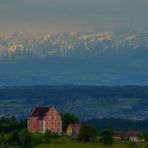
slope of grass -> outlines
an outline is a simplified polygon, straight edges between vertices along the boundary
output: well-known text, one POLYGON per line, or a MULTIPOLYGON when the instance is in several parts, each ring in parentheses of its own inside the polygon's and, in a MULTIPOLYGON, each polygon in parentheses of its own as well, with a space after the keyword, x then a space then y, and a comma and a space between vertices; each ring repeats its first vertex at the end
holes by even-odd
MULTIPOLYGON (((136 148, 132 145, 134 144, 129 142, 120 143, 116 143, 112 145, 103 145, 97 142, 95 143, 85 143, 71 140, 71 138, 66 136, 62 136, 62 137, 55 138, 51 138, 50 143, 45 144, 41 144, 34 147, 35 148, 136 148)), ((146 143, 142 143, 137 145, 140 146, 137 148, 146 148, 146 143)))
MULTIPOLYGON (((117 144, 111 145, 107 146, 109 145, 96 144, 86 143, 88 144, 80 143, 72 143, 70 144, 42 144, 35 147, 36 148, 130 148, 129 145, 130 144, 117 144)), ((139 148, 145 148, 147 147, 143 144, 144 145, 139 145, 139 148)))

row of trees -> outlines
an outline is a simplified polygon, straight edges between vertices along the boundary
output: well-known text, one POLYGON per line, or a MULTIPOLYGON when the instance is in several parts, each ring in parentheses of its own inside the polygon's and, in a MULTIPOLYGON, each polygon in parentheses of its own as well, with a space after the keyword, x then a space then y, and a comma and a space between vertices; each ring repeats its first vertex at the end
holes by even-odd
POLYGON ((17 130, 22 129, 27 127, 27 123, 26 120, 22 120, 18 121, 14 116, 12 117, 1 117, 0 120, 0 132, 5 133, 10 133, 14 131, 15 130, 17 130))
POLYGON ((96 141, 98 142, 99 140, 102 144, 106 144, 108 145, 113 144, 114 140, 113 135, 114 137, 114 133, 113 130, 109 128, 104 130, 99 133, 97 133, 96 129, 93 127, 89 125, 85 125, 85 123, 80 130, 80 133, 78 139, 82 141, 83 141, 91 142, 96 141))

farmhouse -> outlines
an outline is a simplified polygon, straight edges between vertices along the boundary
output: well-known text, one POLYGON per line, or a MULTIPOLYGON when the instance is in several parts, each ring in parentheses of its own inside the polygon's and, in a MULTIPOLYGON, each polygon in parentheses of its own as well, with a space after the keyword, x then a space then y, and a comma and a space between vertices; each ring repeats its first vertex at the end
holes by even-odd
POLYGON ((49 130, 54 133, 61 134, 62 132, 62 118, 60 114, 54 106, 50 106, 52 107, 38 107, 33 110, 28 118, 28 131, 31 133, 44 133, 48 130, 49 130))
POLYGON ((80 124, 69 124, 69 125, 66 132, 67 135, 72 137, 73 138, 78 138, 80 132, 81 126, 80 124))
POLYGON ((127 140, 133 142, 144 142, 144 139, 141 139, 137 136, 142 132, 136 131, 125 131, 127 132, 123 131, 125 132, 121 131, 117 131, 119 132, 115 132, 114 137, 115 140, 127 140))

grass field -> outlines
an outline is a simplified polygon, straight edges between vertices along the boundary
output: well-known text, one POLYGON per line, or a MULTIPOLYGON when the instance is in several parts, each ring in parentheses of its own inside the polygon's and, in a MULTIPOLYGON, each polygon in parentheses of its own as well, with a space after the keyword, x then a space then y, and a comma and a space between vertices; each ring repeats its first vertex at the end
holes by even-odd
MULTIPOLYGON (((76 143, 73 143, 69 144, 42 144, 35 147, 36 148, 135 148, 137 147, 133 147, 128 144, 115 144, 107 146, 106 145, 98 144, 93 144, 89 143, 89 144, 76 143)), ((139 145, 138 148, 147 148, 146 145, 142 144, 144 145, 139 145)))
MULTIPOLYGON (((97 143, 85 143, 73 141, 68 137, 64 136, 62 137, 61 137, 54 139, 56 138, 51 139, 50 144, 41 144, 37 146, 34 147, 37 148, 136 148, 136 146, 131 144, 131 143, 126 142, 122 143, 118 143, 111 145, 102 145, 102 144, 95 142, 97 143)), ((148 148, 148 147, 146 147, 146 143, 142 143, 144 144, 138 144, 138 148, 144 148, 148 148)))

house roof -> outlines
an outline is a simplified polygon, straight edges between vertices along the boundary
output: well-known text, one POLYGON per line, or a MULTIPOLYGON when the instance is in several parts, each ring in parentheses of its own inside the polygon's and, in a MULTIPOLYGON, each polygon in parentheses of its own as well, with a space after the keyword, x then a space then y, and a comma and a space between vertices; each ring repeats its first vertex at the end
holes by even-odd
POLYGON ((115 136, 122 137, 122 136, 127 137, 137 136, 140 132, 138 131, 116 131, 114 134, 115 136))
POLYGON ((43 118, 49 110, 51 108, 49 107, 38 107, 34 109, 31 114, 30 117, 39 117, 40 119, 44 119, 43 118))
POLYGON ((57 107, 51 106, 49 107, 36 107, 31 113, 29 117, 40 117, 38 118, 42 120, 45 116, 48 111, 53 108, 56 109, 56 110, 60 116, 61 116, 60 112, 55 108, 57 107))
POLYGON ((141 132, 137 131, 129 131, 125 133, 129 136, 136 136, 141 132))

